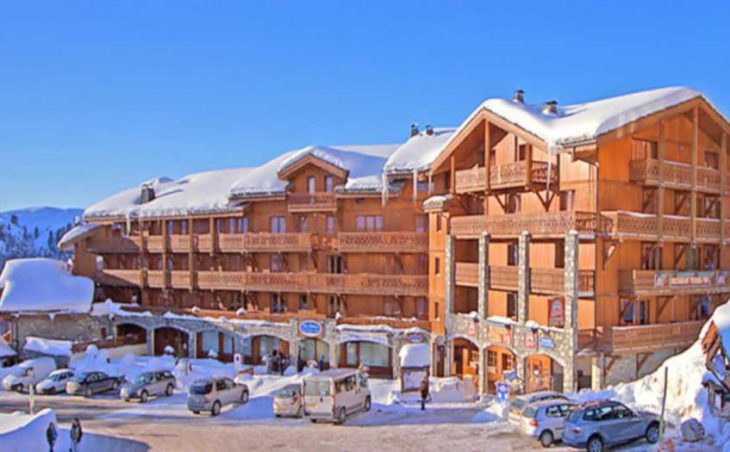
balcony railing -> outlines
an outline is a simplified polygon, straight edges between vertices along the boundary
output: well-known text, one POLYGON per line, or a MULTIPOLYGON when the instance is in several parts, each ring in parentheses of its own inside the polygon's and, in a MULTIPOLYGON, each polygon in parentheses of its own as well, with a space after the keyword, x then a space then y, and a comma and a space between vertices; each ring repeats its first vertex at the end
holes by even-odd
MULTIPOLYGON (((558 268, 532 268, 530 272, 530 285, 532 293, 559 294, 564 294, 564 269, 558 268)), ((595 272, 591 270, 579 270, 578 275, 578 293, 585 296, 589 296, 594 293, 595 281, 595 272)))
POLYGON ((456 171, 456 176, 455 191, 458 193, 466 193, 480 191, 484 191, 486 188, 486 179, 485 168, 478 166, 470 169, 456 171))
MULTIPOLYGON (((495 165, 490 168, 490 188, 494 190, 523 187, 533 184, 546 185, 549 179, 551 184, 558 184, 558 168, 553 164, 550 168, 547 162, 539 161, 532 161, 530 173, 528 178, 528 161, 519 161, 499 165, 495 165)), ((457 193, 465 193, 486 190, 486 179, 485 168, 478 166, 470 169, 457 171, 455 189, 457 193)))
POLYGON ((138 253, 140 242, 139 237, 118 237, 110 238, 94 237, 89 240, 87 247, 88 250, 93 253, 138 253))
POLYGON ((603 233, 607 231, 608 225, 600 216, 594 213, 567 211, 565 212, 553 212, 534 214, 509 214, 493 216, 479 215, 452 217, 450 221, 451 233, 460 238, 477 238, 481 232, 486 232, 493 236, 517 236, 524 231, 539 236, 562 236, 572 229, 582 233, 603 233))
POLYGON ((192 287, 191 282, 190 275, 190 271, 186 270, 175 270, 170 272, 170 283, 173 288, 180 289, 188 289, 192 287))
POLYGON ((457 262, 455 266, 456 268, 456 272, 455 277, 457 286, 458 285, 473 287, 478 287, 479 277, 479 264, 475 263, 457 262))
MULTIPOLYGON (((641 239, 655 240, 659 232, 659 220, 658 215, 623 211, 604 212, 604 216, 608 219, 611 226, 611 235, 618 238, 641 239)), ((666 240, 684 242, 692 241, 692 229, 691 218, 671 215, 663 215, 662 237, 666 240)), ((715 242, 720 240, 721 230, 721 223, 719 219, 703 218, 696 218, 697 227, 696 232, 697 239, 704 242, 715 242)))
POLYGON ((155 253, 161 253, 166 250, 165 242, 164 237, 160 235, 154 236, 145 236, 143 240, 145 247, 148 252, 155 253))
POLYGON ((324 211, 336 211, 336 200, 335 193, 331 192, 319 192, 315 193, 288 193, 288 208, 290 212, 301 212, 324 211))
POLYGON ((518 282, 518 267, 514 266, 490 266, 489 271, 489 288, 494 290, 515 291, 517 290, 518 282))
POLYGON ((208 290, 224 290, 228 289, 233 290, 242 290, 245 286, 245 277, 246 273, 242 272, 229 272, 207 271, 198 271, 196 274, 197 284, 198 288, 208 290))
POLYGON ((172 235, 169 237, 170 251, 177 253, 187 253, 191 251, 191 243, 195 239, 191 240, 191 235, 172 235))
MULTIPOLYGON (((663 182, 664 186, 668 188, 683 190, 689 190, 692 186, 692 169, 691 165, 685 163, 669 161, 665 161, 663 168, 661 178, 659 174, 659 164, 658 160, 648 159, 630 161, 630 180, 647 185, 656 186, 663 182)), ((721 184, 720 171, 707 167, 697 167, 697 188, 703 191, 713 193, 719 193, 721 184)))
POLYGON ((610 327, 598 328, 598 347, 605 353, 649 352, 664 349, 673 349, 686 347, 695 342, 705 321, 687 321, 676 323, 610 327))
POLYGON ((385 252, 416 253, 426 253, 428 250, 428 233, 396 232, 347 232, 338 234, 338 247, 341 252, 381 253, 385 252))
POLYGON ((730 271, 665 271, 643 270, 627 270, 619 272, 620 293, 628 295, 654 295, 722 293, 730 292, 730 271))
POLYGON ((262 232, 258 233, 232 234, 220 234, 218 238, 219 246, 220 251, 225 252, 304 252, 312 250, 313 236, 311 233, 269 233, 262 232))
POLYGON ((161 270, 146 270, 146 278, 147 286, 154 288, 165 288, 167 284, 166 285, 167 276, 165 271, 161 270))
POLYGON ((142 271, 138 269, 104 269, 98 273, 96 279, 100 282, 107 285, 132 285, 139 286, 141 285, 142 271))

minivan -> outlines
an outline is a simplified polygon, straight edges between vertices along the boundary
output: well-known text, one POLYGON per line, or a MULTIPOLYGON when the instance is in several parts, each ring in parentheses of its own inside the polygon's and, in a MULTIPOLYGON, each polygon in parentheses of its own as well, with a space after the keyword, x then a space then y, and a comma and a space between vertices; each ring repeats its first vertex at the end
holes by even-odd
POLYGON ((35 385, 46 378, 52 371, 56 370, 56 364, 54 359, 49 357, 42 357, 24 361, 10 371, 3 381, 3 386, 5 390, 23 391, 29 391, 31 386, 35 387, 35 385))
POLYGON ((344 423, 347 417, 359 411, 369 411, 371 407, 371 396, 366 375, 357 369, 334 369, 304 378, 304 414, 310 418, 311 422, 324 421, 334 422, 338 424, 344 423))

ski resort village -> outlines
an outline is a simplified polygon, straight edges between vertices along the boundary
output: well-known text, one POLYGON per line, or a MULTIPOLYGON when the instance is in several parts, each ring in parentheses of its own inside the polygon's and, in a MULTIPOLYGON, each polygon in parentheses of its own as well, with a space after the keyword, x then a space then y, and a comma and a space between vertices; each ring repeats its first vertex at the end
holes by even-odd
POLYGON ((683 87, 667 87, 570 104, 534 101, 522 89, 481 103, 455 126, 404 126, 402 142, 390 144, 312 145, 285 152, 261 165, 199 172, 176 179, 152 178, 90 205, 58 239, 56 256, 9 258, 0 275, 0 451, 83 450, 439 450, 448 444, 462 450, 588 449, 730 451, 730 357, 730 122, 705 93, 683 87))

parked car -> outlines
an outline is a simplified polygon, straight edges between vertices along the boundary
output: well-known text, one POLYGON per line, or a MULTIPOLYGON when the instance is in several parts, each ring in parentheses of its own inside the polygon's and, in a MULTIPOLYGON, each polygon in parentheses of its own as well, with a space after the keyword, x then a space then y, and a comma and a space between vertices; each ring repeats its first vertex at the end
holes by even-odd
POLYGON ((312 422, 316 422, 320 420, 332 421, 338 424, 344 423, 349 415, 359 411, 369 411, 371 407, 371 396, 366 375, 359 370, 343 368, 345 369, 334 369, 304 378, 304 414, 309 417, 312 422))
POLYGON ((229 378, 215 378, 196 382, 190 387, 187 401, 188 409, 197 415, 202 411, 210 411, 212 416, 217 416, 221 411, 224 406, 237 403, 244 404, 248 402, 249 398, 249 390, 246 384, 236 383, 229 378))
POLYGON ((168 371, 151 371, 149 372, 143 372, 130 382, 123 384, 120 391, 120 398, 125 401, 129 401, 134 398, 139 399, 142 403, 146 403, 150 396, 172 396, 176 385, 175 377, 168 371))
POLYGON ((519 426, 521 423, 521 412, 530 404, 547 400, 555 400, 570 401, 565 395, 555 391, 539 391, 518 396, 511 402, 509 412, 508 420, 513 424, 519 426))
POLYGON ((50 394, 52 395, 61 392, 65 392, 66 387, 66 383, 70 381, 74 376, 73 370, 66 368, 59 369, 52 372, 43 380, 36 384, 36 392, 40 394, 50 394))
POLYGON ((66 388, 66 392, 71 395, 76 395, 78 394, 90 397, 95 394, 118 389, 121 383, 120 378, 115 376, 110 376, 103 372, 99 371, 88 371, 76 375, 72 380, 67 383, 66 388))
POLYGON ((647 412, 636 412, 617 401, 603 401, 585 404, 574 409, 567 418, 564 429, 562 439, 565 444, 575 447, 583 447, 592 452, 601 452, 607 447, 629 442, 636 439, 645 438, 650 443, 655 443, 659 440, 660 428, 660 423, 657 415, 647 412))
POLYGON ((543 447, 548 448, 554 443, 561 440, 566 418, 575 406, 573 403, 558 399, 552 399, 530 404, 522 411, 521 416, 520 428, 524 433, 537 439, 543 447))
POLYGON ((302 389, 300 384, 294 384, 284 387, 275 394, 273 404, 273 410, 276 417, 286 416, 301 417, 303 416, 303 406, 302 389))
POLYGON ((56 369, 56 364, 54 359, 49 357, 41 357, 24 361, 10 370, 8 374, 3 380, 3 386, 5 390, 27 391, 33 386, 47 377, 50 373, 56 369))

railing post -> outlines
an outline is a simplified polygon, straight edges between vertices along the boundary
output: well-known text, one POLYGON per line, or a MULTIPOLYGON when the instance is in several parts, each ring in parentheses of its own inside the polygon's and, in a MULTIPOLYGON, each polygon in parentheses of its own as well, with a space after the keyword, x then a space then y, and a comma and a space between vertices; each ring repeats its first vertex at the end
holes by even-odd
POLYGON ((488 298, 489 276, 489 249, 490 237, 488 233, 482 232, 479 237, 478 247, 479 257, 478 292, 478 309, 479 319, 486 319, 488 312, 488 298))
POLYGON ((518 277, 517 312, 518 322, 524 324, 528 319, 529 308, 530 280, 530 272, 529 249, 531 240, 531 236, 527 231, 523 231, 520 235, 518 241, 518 277))

